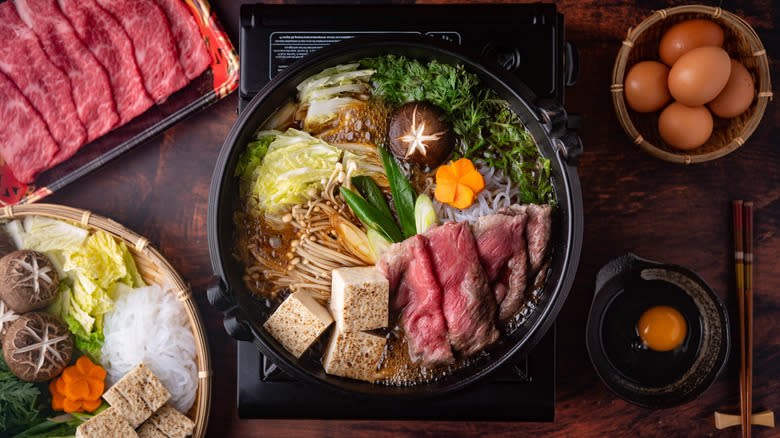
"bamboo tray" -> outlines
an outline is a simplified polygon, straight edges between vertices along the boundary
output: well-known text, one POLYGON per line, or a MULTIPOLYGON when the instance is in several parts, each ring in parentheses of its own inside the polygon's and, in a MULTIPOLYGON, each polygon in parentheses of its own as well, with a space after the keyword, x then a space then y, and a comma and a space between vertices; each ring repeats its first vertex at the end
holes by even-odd
POLYGON ((52 204, 30 204, 4 207, 0 216, 0 220, 20 219, 32 215, 43 216, 72 222, 90 230, 101 230, 125 242, 134 258, 138 269, 144 280, 148 282, 162 284, 165 279, 176 290, 178 300, 183 303, 194 335, 197 351, 198 377, 199 384, 195 402, 187 414, 195 423, 192 438, 201 438, 205 436, 210 411, 212 384, 212 373, 209 349, 206 335, 199 311, 192 297, 190 288, 165 258, 155 249, 150 246, 148 240, 110 219, 93 214, 89 211, 52 204))
POLYGON ((773 97, 767 54, 760 39, 752 27, 740 17, 716 7, 700 5, 684 5, 656 11, 634 28, 630 28, 617 56, 612 75, 611 91, 612 99, 620 124, 635 144, 656 157, 668 161, 687 164, 712 160, 732 152, 744 144, 757 127, 764 113, 769 100, 773 97), (723 28, 725 36, 724 48, 731 57, 741 62, 752 75, 756 86, 756 97, 750 107, 741 115, 728 119, 713 117, 714 125, 712 136, 703 146, 689 151, 682 151, 674 148, 662 141, 657 128, 658 112, 641 114, 627 108, 624 96, 624 77, 627 70, 637 62, 647 60, 658 60, 658 45, 663 34, 674 24, 691 19, 707 19, 715 22, 723 28))

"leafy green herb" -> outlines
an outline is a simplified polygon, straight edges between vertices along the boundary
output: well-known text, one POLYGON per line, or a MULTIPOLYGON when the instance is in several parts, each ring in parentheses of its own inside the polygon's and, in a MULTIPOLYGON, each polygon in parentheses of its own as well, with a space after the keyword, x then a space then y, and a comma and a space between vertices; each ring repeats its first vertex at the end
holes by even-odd
POLYGON ((375 230, 381 234, 391 242, 401 242, 405 237, 392 218, 385 215, 367 201, 352 191, 342 186, 340 186, 340 193, 358 218, 366 224, 370 228, 375 230))
POLYGON ((101 412, 110 406, 104 401, 93 414, 78 413, 66 414, 47 419, 13 436, 12 438, 36 438, 73 437, 79 425, 101 412))
POLYGON ((417 234, 416 229, 414 211, 416 192, 406 177, 401 170, 394 158, 382 147, 377 147, 379 152, 387 175, 389 184, 401 227, 406 238, 413 236, 417 234))
POLYGON ((360 61, 362 67, 377 70, 372 79, 377 92, 394 105, 412 101, 429 101, 440 107, 462 141, 455 153, 455 159, 462 157, 485 161, 488 165, 500 168, 519 188, 521 201, 527 203, 554 203, 554 197, 549 180, 549 160, 541 157, 531 136, 506 101, 502 99, 492 90, 481 85, 477 76, 465 70, 464 66, 444 64, 434 61, 424 64, 417 60, 390 55, 382 57, 366 58, 360 61))
POLYGON ((2 356, 2 352, 0 350, 0 432, 3 436, 35 424, 39 421, 39 411, 36 407, 36 401, 40 394, 40 390, 32 383, 24 382, 15 376, 9 369, 2 356))
POLYGON ((350 178, 353 185, 363 197, 367 201, 386 216, 392 218, 393 215, 381 190, 370 176, 362 175, 350 178))

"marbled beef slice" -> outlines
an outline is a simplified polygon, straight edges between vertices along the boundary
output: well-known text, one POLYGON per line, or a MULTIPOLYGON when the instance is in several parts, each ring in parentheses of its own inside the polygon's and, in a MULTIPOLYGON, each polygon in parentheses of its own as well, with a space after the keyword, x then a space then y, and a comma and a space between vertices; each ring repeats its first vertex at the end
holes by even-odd
MULTIPOLYGON (((20 19, 12 2, 8 1, 0 4, 0 38, 3 42, 0 46, 0 69, 18 88, 44 120, 52 137, 57 143, 60 149, 68 150, 77 149, 86 141, 86 131, 77 114, 68 77, 52 64, 43 50, 36 35, 20 19)), ((52 163, 46 163, 47 167, 52 163)))
POLYGON ((178 59, 176 45, 170 30, 168 20, 163 12, 153 0, 97 0, 98 4, 111 14, 121 25, 130 38, 133 44, 136 61, 141 73, 146 90, 157 103, 162 103, 172 94, 187 85, 188 80, 178 59))
POLYGON ((496 341, 500 334, 495 325, 497 310, 496 299, 489 286, 486 274, 480 263, 475 240, 467 224, 463 223, 447 223, 427 230, 425 235, 432 258, 435 272, 443 291, 443 310, 449 333, 449 337, 452 348, 465 356, 471 355, 496 341))
POLYGON ((144 88, 143 81, 136 61, 132 42, 117 20, 97 4, 95 0, 58 0, 59 6, 72 25, 79 38, 87 47, 105 69, 108 75, 119 119, 119 125, 122 125, 144 112, 155 103, 144 88))
POLYGON ((3 121, 4 126, 0 133, 0 154, 10 169, 16 179, 24 183, 32 183, 39 172, 48 168, 48 164, 59 148, 51 136, 43 120, 27 99, 15 85, 6 75, 0 72, 0 117, 3 121))
POLYGON ((211 59, 194 17, 187 6, 180 0, 154 0, 167 16, 177 48, 179 60, 188 79, 192 80, 200 75, 210 65, 211 59))
MULTIPOLYGON (((119 121, 109 80, 105 70, 79 38, 68 20, 59 8, 56 0, 15 0, 16 9, 20 17, 37 35, 47 55, 54 65, 67 75, 71 82, 73 97, 79 118, 87 129, 87 142, 91 141, 110 131, 119 121)), ((55 162, 61 162, 73 155, 79 148, 62 148, 55 158, 55 162)))
POLYGON ((452 363, 454 359, 448 338, 448 332, 442 309, 442 293, 431 264, 431 257, 426 246, 425 239, 419 234, 399 243, 393 244, 378 262, 377 269, 387 278, 391 285, 391 307, 396 310, 402 308, 401 323, 405 331, 410 359, 421 366, 430 367, 452 363))

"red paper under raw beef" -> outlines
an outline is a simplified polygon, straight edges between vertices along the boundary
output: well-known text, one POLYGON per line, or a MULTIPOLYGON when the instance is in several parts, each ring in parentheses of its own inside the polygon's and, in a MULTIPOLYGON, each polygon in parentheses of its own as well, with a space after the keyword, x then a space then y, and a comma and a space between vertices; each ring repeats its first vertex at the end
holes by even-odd
POLYGON ((132 41, 134 47, 135 57, 143 78, 145 88, 154 100, 159 103, 164 101, 172 94, 186 85, 188 80, 178 59, 176 45, 170 30, 166 16, 153 0, 98 0, 98 4, 114 16, 122 26, 132 41))
POLYGON ((171 30, 177 46, 179 60, 188 79, 194 79, 206 70, 210 64, 211 59, 199 30, 198 26, 188 7, 180 0, 155 0, 158 5, 164 12, 168 18, 171 30))
POLYGON ((41 47, 36 36, 20 19, 12 2, 0 3, 0 70, 8 76, 40 114, 47 125, 50 133, 61 149, 76 149, 86 141, 86 132, 77 115, 68 77, 52 64, 41 47))
POLYGON ((31 183, 37 174, 46 169, 53 156, 60 149, 50 135, 45 123, 38 113, 10 79, 0 72, 0 119, 4 125, 0 132, 0 154, 11 170, 16 179, 24 183, 31 183))
POLYGON ((142 78, 135 59, 132 42, 117 20, 97 4, 95 0, 58 0, 59 6, 72 25, 81 41, 86 45, 95 57, 106 70, 109 78, 117 111, 120 118, 119 124, 122 125, 141 114, 154 104, 144 87, 142 78))
MULTIPOLYGON (((78 115, 87 130, 87 141, 91 141, 110 131, 119 122, 109 80, 105 70, 79 38, 68 20, 59 8, 56 0, 15 0, 16 8, 20 17, 37 35, 51 62, 69 77, 78 115)), ((77 150, 62 148, 55 161, 59 162, 70 157, 77 150)))

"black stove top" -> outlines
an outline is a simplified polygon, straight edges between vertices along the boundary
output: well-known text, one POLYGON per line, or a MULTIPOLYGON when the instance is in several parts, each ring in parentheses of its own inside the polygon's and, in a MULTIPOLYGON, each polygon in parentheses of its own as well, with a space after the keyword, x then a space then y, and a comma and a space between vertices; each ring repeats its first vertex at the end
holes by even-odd
MULTIPOLYGON (((296 60, 329 44, 364 34, 388 34, 407 33, 424 34, 458 43, 475 54, 491 57, 518 76, 540 97, 548 97, 563 101, 565 86, 574 84, 577 74, 577 52, 564 39, 564 19, 552 4, 514 5, 484 5, 243 5, 241 9, 239 111, 278 73, 296 60)), ((259 352, 252 343, 238 342, 238 409, 240 418, 413 419, 535 421, 552 421, 554 413, 555 373, 555 331, 554 327, 530 353, 514 358, 480 383, 464 390, 437 398, 398 402, 355 399, 299 382, 284 373, 259 352)))

